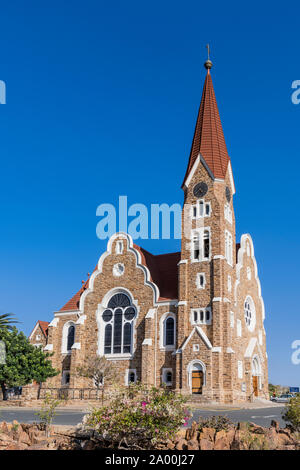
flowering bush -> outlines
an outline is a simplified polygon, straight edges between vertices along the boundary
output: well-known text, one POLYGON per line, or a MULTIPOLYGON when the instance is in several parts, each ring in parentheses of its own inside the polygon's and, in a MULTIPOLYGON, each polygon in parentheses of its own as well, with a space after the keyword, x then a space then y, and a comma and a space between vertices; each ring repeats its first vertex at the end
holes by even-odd
POLYGON ((187 422, 191 415, 185 404, 186 400, 182 396, 164 388, 148 388, 144 385, 138 384, 134 384, 124 389, 119 389, 114 398, 109 406, 103 406, 99 408, 95 408, 85 417, 84 422, 85 428, 95 430, 103 437, 116 443, 125 442, 130 446, 135 443, 139 446, 146 447, 151 447, 156 443, 166 441, 174 436, 181 426, 187 426, 187 422))

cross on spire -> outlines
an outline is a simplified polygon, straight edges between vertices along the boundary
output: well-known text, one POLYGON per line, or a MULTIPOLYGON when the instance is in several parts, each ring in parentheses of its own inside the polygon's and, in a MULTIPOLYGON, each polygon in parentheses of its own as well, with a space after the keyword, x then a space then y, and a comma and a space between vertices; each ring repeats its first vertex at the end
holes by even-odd
POLYGON ((208 58, 204 65, 205 67, 208 71, 209 74, 209 70, 213 67, 211 66, 213 65, 210 59, 210 47, 208 43, 206 46, 207 50, 208 58))

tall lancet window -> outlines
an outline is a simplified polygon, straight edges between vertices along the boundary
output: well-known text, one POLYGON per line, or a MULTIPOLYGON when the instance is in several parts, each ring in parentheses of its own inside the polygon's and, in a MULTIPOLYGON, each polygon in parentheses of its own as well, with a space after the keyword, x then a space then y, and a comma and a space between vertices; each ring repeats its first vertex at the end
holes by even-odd
POLYGON ((132 304, 131 299, 126 294, 120 293, 114 295, 109 301, 107 307, 102 314, 102 319, 104 323, 104 354, 128 354, 132 353, 133 323, 136 316, 136 309, 132 304))

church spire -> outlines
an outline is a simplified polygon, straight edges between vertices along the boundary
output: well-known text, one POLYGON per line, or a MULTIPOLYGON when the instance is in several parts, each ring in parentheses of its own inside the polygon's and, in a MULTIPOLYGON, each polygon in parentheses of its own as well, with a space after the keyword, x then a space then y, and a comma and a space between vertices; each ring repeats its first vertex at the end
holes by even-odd
POLYGON ((212 63, 210 59, 210 52, 208 45, 208 58, 204 65, 207 71, 199 110, 191 150, 188 165, 183 184, 183 186, 199 154, 205 161, 215 178, 219 178, 224 179, 230 159, 228 155, 221 122, 218 109, 210 71, 212 67, 212 63))

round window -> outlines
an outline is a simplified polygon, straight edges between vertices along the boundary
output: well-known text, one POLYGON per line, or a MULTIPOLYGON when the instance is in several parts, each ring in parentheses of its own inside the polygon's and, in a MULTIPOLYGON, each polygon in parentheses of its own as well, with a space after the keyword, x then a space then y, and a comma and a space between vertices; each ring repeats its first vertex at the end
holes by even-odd
POLYGON ((107 309, 103 312, 102 317, 105 322, 109 322, 112 318, 112 311, 108 309, 107 309))
POLYGON ((244 316, 246 325, 250 331, 254 331, 256 321, 256 317, 255 308, 253 300, 250 296, 247 296, 244 303, 244 316))
POLYGON ((131 321, 135 316, 135 308, 133 307, 127 307, 125 310, 124 315, 125 313, 125 319, 129 321, 131 321))

